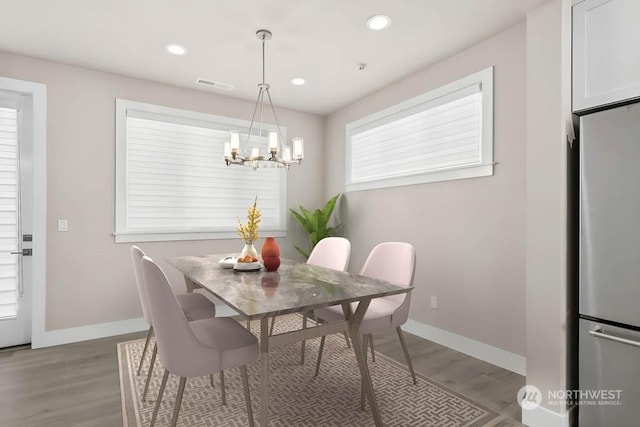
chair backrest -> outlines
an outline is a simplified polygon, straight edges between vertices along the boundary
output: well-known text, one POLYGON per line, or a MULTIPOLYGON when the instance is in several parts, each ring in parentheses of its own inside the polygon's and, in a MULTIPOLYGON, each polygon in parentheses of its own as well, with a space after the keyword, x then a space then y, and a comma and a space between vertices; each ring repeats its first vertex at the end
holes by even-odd
MULTIPOLYGON (((197 366, 189 366, 205 363, 211 367, 219 366, 221 362, 221 351, 217 356, 211 355, 207 356, 207 360, 201 361, 197 354, 203 353, 203 346, 192 331, 171 287, 162 269, 149 257, 145 256, 141 262, 142 284, 147 299, 161 362, 164 367, 171 372, 183 376, 192 376, 191 372, 208 372, 197 366)), ((211 353, 213 349, 207 347, 206 352, 211 353)))
POLYGON ((346 271, 349 263, 351 247, 350 241, 342 237, 327 237, 318 242, 311 253, 306 263, 327 268, 342 271, 346 271))
MULTIPOLYGON (((379 244, 372 249, 361 270, 361 275, 386 281, 400 286, 407 287, 413 286, 415 271, 415 249, 411 244, 402 242, 385 242, 379 244)), ((398 306, 393 316, 393 322, 395 327, 405 323, 408 317, 411 293, 389 296, 384 298, 390 301, 396 302, 398 306)))
POLYGON ((152 325, 151 317, 150 316, 146 296, 143 292, 142 285, 141 261, 145 254, 139 247, 133 245, 130 249, 131 257, 136 285, 138 292, 139 297, 142 308, 143 316, 148 325, 152 325))

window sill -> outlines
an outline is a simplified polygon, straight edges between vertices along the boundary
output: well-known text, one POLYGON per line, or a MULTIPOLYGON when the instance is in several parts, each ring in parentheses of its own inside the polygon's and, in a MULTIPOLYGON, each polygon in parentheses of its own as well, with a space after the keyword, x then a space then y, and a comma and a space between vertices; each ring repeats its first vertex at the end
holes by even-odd
MULTIPOLYGON (((179 232, 117 232, 113 233, 115 239, 115 243, 157 242, 160 241, 184 241, 207 240, 232 239, 237 239, 238 235, 235 231, 213 232, 195 231, 191 232, 185 231, 179 232)), ((261 236, 278 237, 286 237, 286 230, 278 230, 274 229, 270 230, 260 230, 261 236)))
POLYGON ((464 166, 447 170, 399 177, 388 178, 363 182, 354 182, 346 184, 345 189, 347 192, 388 188, 445 181, 489 176, 493 175, 494 164, 482 164, 480 165, 464 166))

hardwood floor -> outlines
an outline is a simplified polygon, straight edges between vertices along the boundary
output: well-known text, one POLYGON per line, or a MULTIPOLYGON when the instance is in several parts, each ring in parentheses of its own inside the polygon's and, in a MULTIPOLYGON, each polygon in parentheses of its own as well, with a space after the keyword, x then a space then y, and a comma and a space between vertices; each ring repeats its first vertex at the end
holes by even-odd
MULTIPOLYGON (((116 349, 116 343, 144 337, 145 332, 35 350, 29 348, 0 350, 0 427, 65 426, 122 426, 121 402, 116 349)), ((525 381, 524 377, 415 336, 404 333, 415 370, 461 394, 502 414, 501 418, 486 427, 511 426, 520 426, 520 408, 516 402, 516 393, 525 381)), ((376 350, 403 363, 404 357, 394 330, 374 337, 376 350)), ((315 355, 309 355, 308 363, 314 363, 315 355)))
POLYGON ((139 333, 35 350, 27 349, 7 350, 0 352, 0 425, 5 427, 56 426, 122 426, 122 417, 116 347, 116 343, 145 336, 139 333))

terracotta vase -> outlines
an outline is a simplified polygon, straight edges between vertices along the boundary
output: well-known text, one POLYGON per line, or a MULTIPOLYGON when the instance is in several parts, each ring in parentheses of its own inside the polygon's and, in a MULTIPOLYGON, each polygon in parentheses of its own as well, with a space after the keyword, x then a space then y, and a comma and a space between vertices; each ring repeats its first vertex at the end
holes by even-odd
POLYGON ((277 271, 280 265, 280 253, 278 245, 273 237, 267 237, 262 247, 261 254, 263 264, 268 272, 277 271))

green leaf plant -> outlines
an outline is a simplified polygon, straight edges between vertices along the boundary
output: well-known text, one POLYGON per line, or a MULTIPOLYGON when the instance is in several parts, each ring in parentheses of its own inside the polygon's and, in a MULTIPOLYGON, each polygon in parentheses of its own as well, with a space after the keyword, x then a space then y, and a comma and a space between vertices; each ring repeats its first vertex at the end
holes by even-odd
POLYGON ((295 249, 308 259, 311 252, 317 243, 324 238, 333 236, 342 225, 329 226, 328 224, 337 202, 341 194, 339 193, 329 200, 322 209, 317 209, 312 212, 300 205, 300 212, 290 208, 290 210, 294 217, 306 232, 310 244, 310 248, 307 252, 294 244, 295 249))

